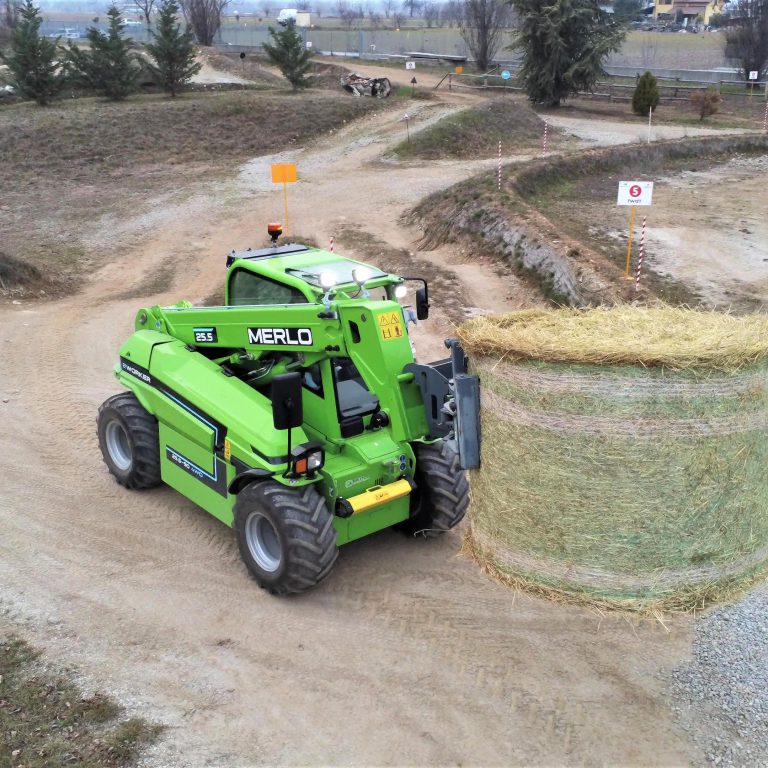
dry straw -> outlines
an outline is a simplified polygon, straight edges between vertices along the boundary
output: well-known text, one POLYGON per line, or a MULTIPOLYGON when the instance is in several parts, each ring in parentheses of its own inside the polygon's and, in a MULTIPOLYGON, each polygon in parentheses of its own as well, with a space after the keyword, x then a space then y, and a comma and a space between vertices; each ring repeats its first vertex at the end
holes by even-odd
POLYGON ((473 474, 469 549, 487 569, 516 586, 525 584, 539 592, 629 610, 689 609, 730 595, 759 576, 768 565, 768 440, 768 316, 741 317, 675 308, 640 308, 624 306, 610 309, 530 311, 470 321, 458 331, 482 382, 482 468, 473 474))

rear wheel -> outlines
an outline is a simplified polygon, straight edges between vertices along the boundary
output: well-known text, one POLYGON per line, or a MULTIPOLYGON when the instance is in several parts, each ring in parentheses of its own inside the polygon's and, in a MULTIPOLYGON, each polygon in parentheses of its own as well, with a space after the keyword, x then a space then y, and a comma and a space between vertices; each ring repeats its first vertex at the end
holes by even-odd
POLYGON ((97 431, 103 458, 110 472, 122 486, 132 489, 142 489, 156 486, 161 483, 158 426, 156 419, 144 409, 133 393, 125 392, 111 397, 104 402, 99 409, 97 420, 97 431))
POLYGON ((338 555, 333 519, 322 497, 312 485, 294 489, 286 487, 274 481, 266 481, 249 485, 239 493, 234 509, 235 515, 234 526, 241 555, 250 572, 260 586, 277 595, 302 592, 316 585, 328 575, 338 555))
POLYGON ((412 535, 420 534, 430 538, 436 537, 456 526, 463 519, 469 503, 469 486, 466 473, 460 466, 459 456, 451 442, 443 440, 432 444, 418 444, 414 445, 416 457, 415 490, 412 495, 412 516, 398 527, 405 532, 412 535))

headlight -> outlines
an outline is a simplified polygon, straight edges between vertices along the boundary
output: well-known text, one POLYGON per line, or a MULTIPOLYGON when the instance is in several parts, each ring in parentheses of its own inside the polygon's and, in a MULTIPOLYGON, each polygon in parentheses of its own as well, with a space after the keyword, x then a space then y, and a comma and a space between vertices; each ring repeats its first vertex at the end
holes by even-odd
POLYGON ((364 285, 365 282, 371 278, 372 274, 371 270, 365 267, 358 267, 353 270, 352 275, 355 282, 360 286, 364 285))
POLYGON ((404 298, 407 294, 407 287, 404 285, 397 285, 395 289, 395 297, 399 299, 404 298))
POLYGON ((336 285, 336 280, 335 275, 331 272, 322 272, 319 278, 321 287, 326 290, 328 290, 336 285))
POLYGON ((319 441, 314 441, 295 447, 291 452, 291 474, 296 475, 312 476, 324 466, 324 452, 319 441))

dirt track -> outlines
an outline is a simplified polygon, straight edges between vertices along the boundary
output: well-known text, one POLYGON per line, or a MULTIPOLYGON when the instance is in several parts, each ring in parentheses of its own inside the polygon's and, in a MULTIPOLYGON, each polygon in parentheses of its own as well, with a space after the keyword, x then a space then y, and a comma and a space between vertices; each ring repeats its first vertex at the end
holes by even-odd
MULTIPOLYGON (((388 531, 345 547, 333 575, 318 590, 296 599, 273 599, 248 578, 230 531, 168 488, 131 494, 114 483, 102 465, 94 432, 97 405, 117 388, 111 372, 119 345, 131 331, 134 312, 142 305, 205 297, 221 283, 227 249, 261 244, 266 221, 282 215, 282 197, 265 181, 270 158, 258 158, 225 188, 203 189, 180 208, 127 223, 119 237, 142 243, 104 265, 79 295, 57 302, 0 308, 0 467, 3 479, 0 497, 0 629, 17 626, 58 660, 79 667, 85 684, 108 689, 135 711, 169 724, 168 736, 149 756, 155 766, 247 766, 263 764, 421 765, 688 764, 702 759, 674 723, 661 692, 663 672, 689 653, 690 622, 638 624, 512 594, 459 555, 461 529, 435 542, 410 541, 388 531), (173 289, 159 295, 118 299, 169 259, 174 259, 173 289)), ((406 166, 374 162, 403 131, 398 115, 380 114, 306 149, 279 157, 298 161, 302 181, 291 192, 291 220, 322 244, 342 226, 354 222, 393 247, 411 247, 415 234, 398 223, 399 214, 422 196, 476 171, 482 164, 457 162, 406 166)), ((465 305, 495 309, 516 306, 526 298, 514 281, 502 285, 490 265, 458 265, 465 305)), ((425 359, 440 353, 440 340, 450 330, 440 313, 420 330, 419 347, 425 359)), ((427 114, 445 112, 451 105, 413 105, 427 114)), ((446 251, 426 255, 438 264, 453 260, 446 251)))

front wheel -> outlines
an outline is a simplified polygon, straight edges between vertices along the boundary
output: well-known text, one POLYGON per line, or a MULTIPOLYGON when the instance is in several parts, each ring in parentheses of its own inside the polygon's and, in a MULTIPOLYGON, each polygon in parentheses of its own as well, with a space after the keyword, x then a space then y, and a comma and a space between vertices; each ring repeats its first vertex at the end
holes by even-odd
POLYGON ((274 481, 266 481, 249 485, 239 493, 234 509, 234 526, 239 548, 242 558, 255 580, 272 594, 283 595, 302 592, 316 585, 328 575, 338 555, 333 519, 322 497, 312 485, 296 488, 288 488, 274 481))
POLYGON ((469 503, 469 486, 466 473, 461 467, 458 453, 452 442, 441 440, 434 444, 415 444, 416 465, 415 482, 416 488, 412 496, 412 516, 398 527, 410 535, 420 534, 430 538, 436 537, 454 527, 463 519, 469 503))

